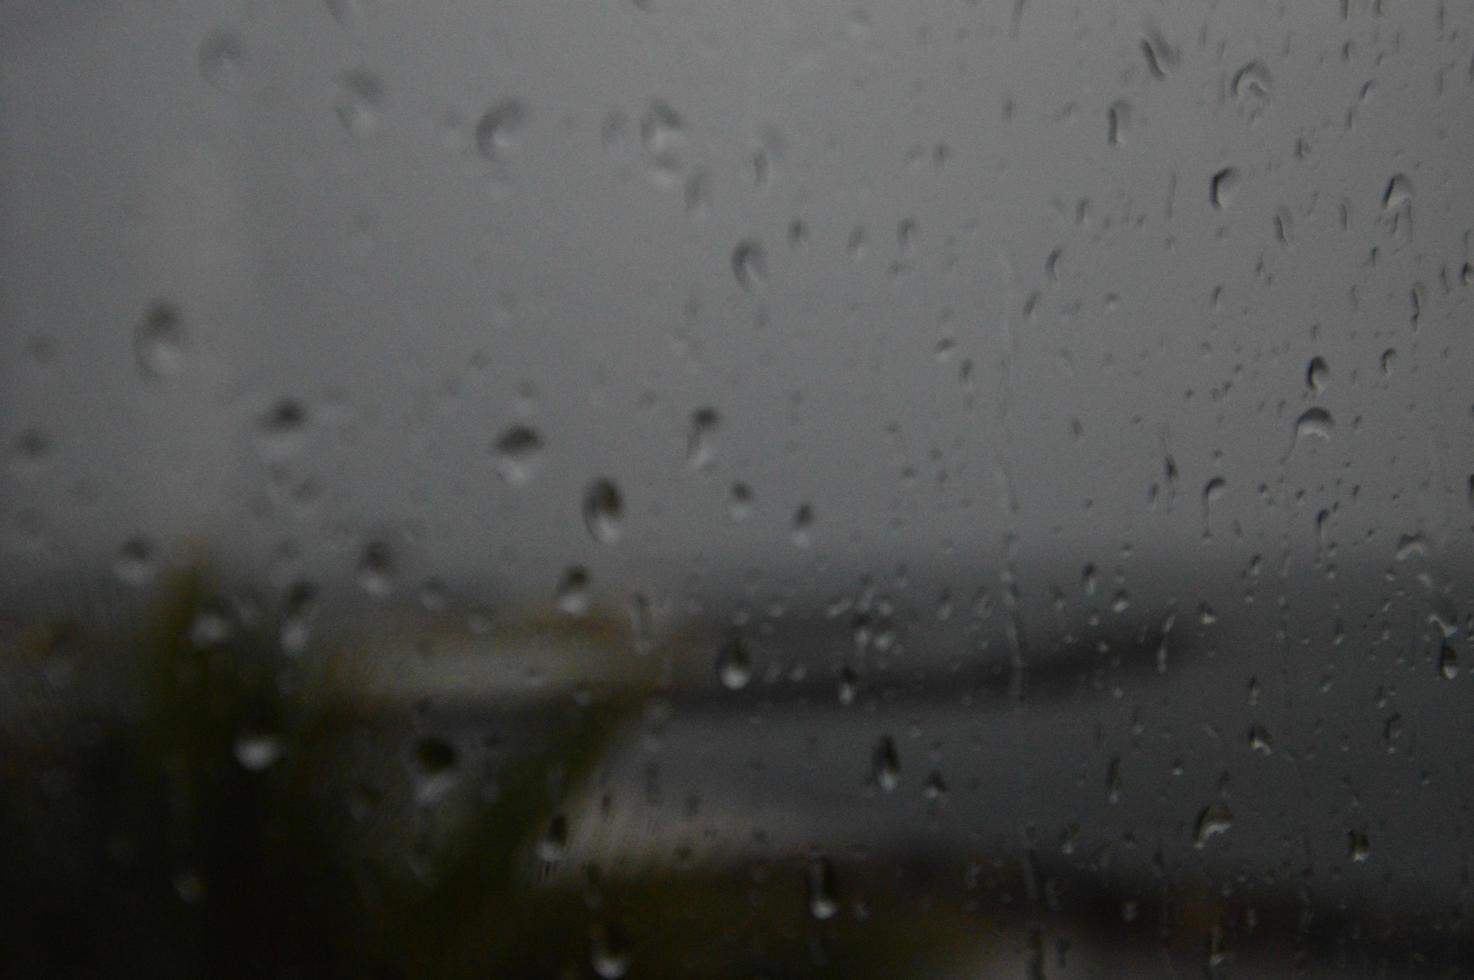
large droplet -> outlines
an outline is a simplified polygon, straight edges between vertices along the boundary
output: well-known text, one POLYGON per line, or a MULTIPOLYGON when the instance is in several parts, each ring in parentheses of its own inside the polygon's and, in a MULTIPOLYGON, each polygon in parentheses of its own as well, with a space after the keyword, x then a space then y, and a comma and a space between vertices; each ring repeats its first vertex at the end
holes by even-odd
POLYGON ((1329 384, 1330 378, 1330 372, 1326 361, 1321 356, 1315 356, 1309 362, 1306 373, 1306 382, 1308 387, 1317 394, 1323 392, 1329 384))
POLYGON ((156 301, 145 313, 135 327, 134 336, 135 354, 141 371, 148 377, 160 379, 179 374, 184 368, 187 357, 187 339, 179 308, 167 301, 156 301))
POLYGON ((530 113, 525 103, 518 98, 507 98, 493 104, 481 116, 476 126, 475 135, 476 146, 481 155, 491 161, 498 161, 517 148, 529 119, 530 113))
POLYGON ((263 771, 274 765, 282 755, 282 745, 274 735, 256 732, 239 735, 234 742, 233 752, 238 764, 247 771, 258 772, 263 771))
POLYGON ((532 478, 541 462, 543 446, 541 436, 536 430, 524 425, 515 425, 501 432, 492 446, 496 470, 503 480, 513 486, 522 486, 532 478))
POLYGON ((376 540, 367 544, 361 555, 357 572, 357 580, 361 589, 373 598, 385 598, 394 590, 397 571, 393 552, 387 542, 376 540))
POLYGON ((1458 676, 1459 668, 1457 654, 1453 646, 1445 642, 1441 646, 1439 654, 1439 672, 1445 679, 1452 680, 1458 676))
POLYGON ((602 923, 594 926, 591 933, 590 963, 596 975, 603 980, 620 980, 628 971, 631 961, 627 939, 619 927, 611 923, 602 923))
POLYGON ((616 484, 607 478, 601 478, 591 483, 585 490, 582 510, 586 527, 596 542, 607 545, 616 543, 621 536, 624 507, 622 495, 616 484))
POLYGON ((538 858, 546 863, 553 864, 561 861, 566 851, 568 838, 568 828, 566 816, 560 813, 552 817, 537 842, 535 850, 538 858))
POLYGON ((1297 442, 1307 438, 1315 438, 1323 440, 1329 440, 1334 430, 1334 419, 1328 411, 1319 407, 1313 407, 1303 412, 1297 419, 1295 426, 1295 438, 1297 442))

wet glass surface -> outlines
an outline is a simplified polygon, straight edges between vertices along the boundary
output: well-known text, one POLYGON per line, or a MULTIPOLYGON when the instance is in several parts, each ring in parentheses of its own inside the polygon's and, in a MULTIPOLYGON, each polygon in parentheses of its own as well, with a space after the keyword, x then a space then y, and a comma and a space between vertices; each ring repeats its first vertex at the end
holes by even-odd
POLYGON ((9 0, 0 4, 0 960, 13 976, 1447 977, 1474 971, 1468 931, 1474 528, 1474 8, 1462 3, 835 2, 268 0, 200 3, 9 0))

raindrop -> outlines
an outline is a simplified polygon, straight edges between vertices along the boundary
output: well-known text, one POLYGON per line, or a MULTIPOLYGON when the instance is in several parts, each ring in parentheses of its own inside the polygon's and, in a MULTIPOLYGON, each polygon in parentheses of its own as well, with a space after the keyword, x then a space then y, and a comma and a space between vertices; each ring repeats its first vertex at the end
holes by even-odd
POLYGON ((1382 197, 1382 205, 1385 211, 1396 211, 1410 204, 1412 200, 1413 192, 1411 181, 1405 174, 1398 173, 1390 179, 1384 189, 1382 197))
POLYGON ((1452 680, 1457 677, 1459 670, 1457 654, 1452 645, 1445 643, 1441 647, 1438 661, 1440 674, 1446 679, 1452 680))
POLYGON ((1126 144, 1126 137, 1131 121, 1131 106, 1129 102, 1123 99, 1112 103, 1107 112, 1107 133, 1109 146, 1120 146, 1126 144))
POLYGON ((691 413, 687 442, 687 465, 693 469, 708 469, 714 464, 716 457, 715 437, 721 421, 719 413, 712 407, 702 407, 691 413))
POLYGON ((640 137, 650 171, 651 180, 663 186, 674 184, 682 166, 681 151, 686 141, 685 122, 681 115, 666 103, 656 100, 650 103, 640 121, 640 137))
POLYGON ((396 564, 392 550, 385 541, 373 541, 366 546, 360 558, 357 573, 357 581, 361 589, 374 598, 385 598, 394 590, 396 574, 396 564))
POLYGON ((572 566, 565 570, 557 588, 556 599, 557 608, 564 614, 573 617, 585 616, 591 608, 590 574, 583 566, 572 566))
POLYGON ((1352 830, 1348 832, 1348 857, 1354 863, 1359 864, 1364 863, 1370 859, 1372 852, 1370 841, 1366 833, 1362 831, 1352 830))
POLYGON ((900 764, 896 747, 893 738, 887 735, 882 737, 876 744, 872 753, 872 774, 876 784, 885 792, 891 792, 898 786, 900 777, 900 764))
POLYGON ((730 691, 742 690, 750 682, 752 671, 750 652, 740 635, 734 633, 722 647, 718 655, 716 664, 717 676, 723 687, 730 691))
POLYGON ((940 801, 945 799, 948 793, 947 784, 939 771, 934 770, 929 773, 924 786, 924 795, 928 800, 940 801))
POLYGON ((807 547, 811 541, 811 531, 815 518, 811 504, 803 503, 796 508, 792 522, 792 541, 799 547, 807 547))
POLYGON ((738 481, 733 483, 729 491, 728 504, 728 514, 730 519, 735 522, 740 522, 745 520, 751 515, 754 496, 750 487, 744 482, 738 481))
POLYGON ((627 940, 620 928, 612 924, 597 924, 592 931, 590 954, 590 961, 596 975, 604 980, 618 980, 627 974, 630 964, 630 958, 627 940))
POLYGON ((251 733, 238 736, 234 743, 234 755, 239 765, 248 771, 257 772, 263 771, 273 766, 280 758, 283 750, 280 741, 272 735, 261 733, 251 733))
POLYGON ((838 911, 838 900, 836 894, 834 871, 831 862, 827 858, 816 857, 809 862, 806 878, 809 913, 817 920, 823 921, 832 918, 838 911))
POLYGON ((505 430, 494 442, 492 448, 497 472, 504 481, 513 486, 522 486, 530 480, 541 462, 543 446, 541 437, 537 431, 524 425, 515 425, 505 430))
POLYGON ((1301 439, 1314 438, 1325 440, 1329 440, 1334 429, 1334 420, 1332 416, 1327 410, 1317 407, 1313 407, 1301 413, 1295 424, 1295 440, 1298 444, 1301 439))
POLYGON ((1327 363, 1321 356, 1315 356, 1309 362, 1306 373, 1306 383, 1311 390, 1317 393, 1323 392, 1329 384, 1330 374, 1327 363))
POLYGON ((1195 847, 1200 848, 1205 846, 1207 841, 1213 837, 1225 834, 1232 828, 1233 816, 1226 803, 1219 802, 1207 806, 1200 814, 1197 821, 1195 839, 1195 847))
POLYGON ((1155 78, 1162 80, 1178 64, 1179 53, 1157 29, 1149 29, 1141 42, 1141 47, 1148 69, 1155 78))
POLYGON ((1240 182, 1240 173, 1235 167, 1226 167, 1213 174, 1210 183, 1210 198, 1214 209, 1223 210, 1230 206, 1237 192, 1240 182))
POLYGON ((734 249, 731 258, 733 272, 740 286, 749 293, 757 291, 765 286, 767 275, 765 253, 762 244, 750 239, 741 241, 734 249))
POLYGON ((607 545, 616 543, 621 536, 624 506, 621 492, 614 482, 606 478, 601 478, 589 484, 584 493, 582 509, 585 525, 596 542, 607 545))
POLYGON ((475 141, 479 153, 489 161, 498 161, 516 148, 528 123, 530 113, 525 103, 516 98, 507 98, 495 103, 484 112, 477 123, 475 131, 475 141))
POLYGON ((153 543, 145 537, 138 536, 127 539, 121 546, 114 563, 114 572, 119 581, 127 586, 138 587, 145 586, 155 579, 157 572, 157 563, 155 549, 153 543))
POLYGON ((567 817, 561 813, 553 816, 537 842, 535 850, 538 858, 547 864, 555 864, 562 860, 566 852, 568 836, 567 817))
POLYGON ((1273 89, 1272 79, 1268 70, 1262 62, 1256 60, 1245 65, 1236 72, 1231 81, 1231 90, 1240 112, 1253 122, 1270 106, 1273 89))
POLYGON ((255 431, 258 448, 262 455, 270 459, 279 460, 300 452, 304 444, 308 413, 301 402, 291 398, 283 398, 276 401, 256 422, 255 431))
POLYGON ((168 301, 155 301, 135 327, 134 336, 135 355, 142 372, 149 377, 159 379, 176 375, 183 370, 187 356, 187 339, 178 308, 168 301))
POLYGON ((208 35, 201 44, 198 55, 198 63, 202 77, 212 86, 222 91, 232 91, 238 88, 247 57, 244 45, 239 35, 231 30, 219 30, 208 35))
POLYGON ((382 119, 387 99, 386 88, 381 78, 374 73, 365 69, 355 69, 340 75, 338 96, 335 105, 337 115, 346 132, 353 137, 367 136, 377 129, 382 119))

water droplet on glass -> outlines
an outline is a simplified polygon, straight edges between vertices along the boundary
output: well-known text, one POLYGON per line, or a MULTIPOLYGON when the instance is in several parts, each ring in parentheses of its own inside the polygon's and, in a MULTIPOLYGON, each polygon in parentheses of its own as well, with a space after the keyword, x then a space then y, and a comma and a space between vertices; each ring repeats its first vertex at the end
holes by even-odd
POLYGON ((135 327, 134 336, 135 355, 142 372, 149 377, 159 379, 177 375, 184 369, 187 353, 187 340, 179 308, 166 301, 157 301, 149 308, 135 327))
POLYGON ((1252 121, 1256 120, 1270 105, 1273 89, 1272 79, 1268 70, 1262 62, 1256 60, 1245 65, 1236 72, 1231 81, 1231 90, 1240 112, 1252 121))
POLYGON ((335 110, 340 122, 348 134, 355 137, 367 136, 379 127, 387 100, 385 84, 378 75, 365 69, 355 69, 344 73, 339 80, 339 91, 335 104, 335 110))
POLYGON ((1367 835, 1364 831, 1351 830, 1348 834, 1348 856, 1352 863, 1361 864, 1369 860, 1372 853, 1371 844, 1367 835))
POLYGON ((1295 442, 1308 438, 1314 438, 1324 440, 1329 440, 1334 429, 1334 419, 1327 410, 1317 407, 1313 407, 1303 412, 1297 419, 1295 426, 1295 442))
POLYGON ((1384 189, 1382 197, 1382 205, 1385 211, 1396 211, 1411 203, 1413 194, 1412 184, 1409 178, 1404 174, 1399 173, 1391 177, 1384 189))
POLYGON ((576 617, 585 616, 591 607, 590 576, 587 570, 581 566, 572 566, 564 572, 559 584, 556 595, 556 603, 559 610, 566 615, 576 617))
POLYGON ((683 117, 667 103, 656 100, 650 103, 640 121, 640 137, 651 179, 659 186, 668 186, 675 183, 682 168, 681 152, 686 141, 685 124, 683 117))
POLYGON ((255 428, 256 443, 263 456, 275 460, 287 458, 301 451, 305 443, 308 412, 301 402, 291 398, 282 398, 273 403, 269 409, 258 418, 255 428))
POLYGON ((1457 677, 1459 670, 1457 654, 1453 646, 1447 643, 1441 645, 1438 662, 1440 674, 1446 679, 1452 680, 1457 677))
POLYGON ((730 519, 735 522, 746 520, 751 514, 753 503, 753 490, 745 483, 739 481, 733 483, 729 491, 728 506, 728 514, 730 519))
POLYGON ((751 679, 752 669, 750 652, 740 635, 735 634, 721 647, 716 664, 718 678, 723 687, 732 692, 745 688, 751 679))
POLYGON ((373 541, 368 544, 361 555, 357 571, 357 583, 366 593, 375 598, 386 598, 394 590, 396 574, 396 565, 392 549, 385 541, 373 541))
POLYGON ((900 775, 900 763, 894 740, 891 736, 883 736, 876 744, 872 753, 872 774, 876 784, 883 792, 891 792, 899 785, 900 775))
POLYGON ((221 30, 212 33, 203 40, 199 49, 198 62, 202 77, 212 86, 222 91, 232 91, 238 88, 247 57, 244 44, 239 35, 231 30, 221 30))
POLYGON ((1210 805, 1202 810, 1197 821, 1195 837, 1195 846, 1201 848, 1213 837, 1225 834, 1232 828, 1233 816, 1226 803, 1219 802, 1210 805))
POLYGON ((282 755, 282 747, 280 741, 272 735, 261 733, 250 733, 238 736, 234 743, 234 755, 239 765, 246 770, 256 772, 263 771, 274 765, 282 755))
POLYGON ((1210 184, 1210 197, 1212 205, 1216 209, 1223 210, 1230 206, 1235 196, 1240 183, 1239 171, 1233 167, 1227 167, 1218 171, 1212 176, 1210 184))
POLYGON ((748 292, 757 291, 765 285, 767 273, 764 249, 760 243, 752 240, 744 240, 735 247, 731 259, 732 268, 739 285, 748 292))
POLYGON ((120 548, 114 564, 115 575, 121 583, 134 587, 144 586, 153 581, 157 573, 157 563, 154 545, 149 539, 142 537, 134 537, 125 541, 120 548))
POLYGON ((803 503, 796 508, 792 522, 792 541, 799 547, 807 547, 811 540, 811 529, 816 519, 811 504, 803 503))
POLYGON ((626 975, 631 963, 627 940, 620 928, 612 924, 597 924, 593 929, 591 935, 590 962, 595 974, 603 980, 618 980, 626 975))
POLYGON ((567 847, 568 833, 567 818, 562 814, 556 814, 549 821, 547 826, 537 842, 535 850, 538 858, 550 865, 562 861, 567 847))
POLYGON ((522 486, 531 479, 541 462, 543 445, 541 437, 537 431, 524 425, 515 425, 505 430, 494 442, 492 448, 497 472, 505 482, 513 486, 522 486))
POLYGON ((1326 361, 1322 357, 1316 356, 1309 362, 1306 373, 1306 383, 1311 390, 1317 393, 1323 392, 1329 384, 1330 374, 1326 361))
POLYGON ((1121 146, 1125 144, 1131 120, 1131 104, 1124 99, 1115 101, 1108 109, 1107 116, 1107 134, 1109 146, 1121 146))
POLYGON ((822 921, 832 918, 838 911, 838 900, 836 894, 834 871, 831 862, 827 858, 815 857, 809 863, 806 877, 808 908, 814 919, 822 921))
POLYGON ((703 407, 693 412, 690 419, 687 443, 687 463, 693 469, 705 469, 714 464, 716 456, 715 437, 720 424, 720 414, 712 407, 703 407))
POLYGON ((585 525, 596 542, 607 545, 616 543, 621 535, 624 506, 621 492, 615 483, 608 479, 597 479, 585 489, 582 509, 585 525))
POLYGON ((529 119, 530 113, 525 103, 518 98, 506 98, 495 103, 484 112, 477 123, 475 133, 476 146, 480 154, 489 161, 498 161, 517 148, 529 119))

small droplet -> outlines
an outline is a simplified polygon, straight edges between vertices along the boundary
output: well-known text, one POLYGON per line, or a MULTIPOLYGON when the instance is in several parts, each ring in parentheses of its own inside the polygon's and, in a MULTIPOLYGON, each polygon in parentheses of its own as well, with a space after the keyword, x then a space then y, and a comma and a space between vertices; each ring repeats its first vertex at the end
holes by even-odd
POLYGON ((1248 737, 1248 743, 1252 751, 1264 755, 1269 755, 1273 752, 1272 739, 1269 733, 1262 725, 1256 723, 1250 726, 1248 737))
POLYGON ((811 505, 807 503, 801 503, 795 510, 792 523, 792 541, 799 547, 807 547, 811 540, 811 529, 816 519, 811 505))
POLYGON ((212 33, 203 40, 199 49, 198 62, 202 77, 212 86, 222 91, 233 91, 239 87, 241 75, 247 60, 244 43, 236 32, 229 30, 220 30, 212 33))
POLYGON ((716 664, 718 678, 723 687, 730 691, 742 690, 750 682, 752 671, 750 652, 740 635, 735 634, 721 647, 716 664))
POLYGON ((131 587, 142 587, 152 582, 157 575, 157 560, 153 543, 145 537, 138 536, 127 539, 121 546, 114 564, 115 574, 120 582, 131 587))
POLYGON ((733 483, 729 491, 728 508, 729 518, 735 522, 740 522, 745 520, 751 515, 753 503, 753 493, 751 489, 746 483, 739 481, 733 483))
POLYGON ((1272 98, 1273 88, 1272 79, 1268 70, 1262 62, 1256 60, 1245 65, 1236 72, 1231 81, 1231 90, 1240 112, 1253 122, 1269 107, 1272 98))
POLYGON ((1131 106, 1129 102, 1123 99, 1112 103, 1107 112, 1107 130, 1108 144, 1112 146, 1121 146, 1125 144, 1131 119, 1131 106))
POLYGON ((541 437, 537 431, 525 425, 513 425, 497 437, 492 447, 497 472, 504 481, 513 486, 522 486, 532 478, 541 462, 543 445, 541 437))
POLYGON ((1372 854, 1371 844, 1366 833, 1361 831, 1351 830, 1348 834, 1348 856, 1352 863, 1361 864, 1369 860, 1372 854))
POLYGON ((517 148, 530 117, 530 113, 525 103, 518 98, 507 98, 493 104, 482 115, 476 125, 475 136, 476 145, 480 154, 489 161, 498 161, 517 148))
POLYGON ((677 182, 683 165, 681 154, 686 141, 686 128, 684 119, 674 108, 662 101, 656 100, 650 103, 640 121, 640 137, 651 180, 659 186, 669 186, 677 182))
POLYGON ((1240 183, 1239 171, 1233 167, 1225 167, 1214 174, 1211 179, 1210 188, 1210 195, 1212 204, 1215 209, 1222 210, 1230 206, 1240 183))
POLYGON ((146 312, 135 328, 134 337, 135 356, 142 371, 148 377, 160 379, 177 375, 183 370, 187 356, 187 340, 180 313, 176 306, 166 301, 156 301, 146 312))
POLYGON ((719 413, 712 407, 702 407, 693 412, 690 419, 687 443, 687 463, 691 469, 707 469, 714 464, 716 456, 715 437, 721 421, 719 413))
POLYGON ((339 80, 339 92, 335 105, 335 109, 340 122, 348 134, 355 137, 364 137, 376 130, 381 122, 387 99, 385 84, 378 75, 365 69, 355 69, 344 73, 339 80))
POLYGON ((924 787, 924 795, 928 800, 940 801, 945 799, 948 794, 947 784, 939 771, 933 770, 927 777, 924 787))
POLYGON ((257 772, 263 771, 274 765, 282 755, 282 747, 280 741, 274 736, 263 733, 250 733, 237 736, 234 745, 234 755, 239 765, 248 771, 257 772))
POLYGON ((1309 362, 1306 373, 1306 383, 1311 390, 1317 393, 1323 392, 1329 384, 1330 374, 1326 361, 1322 357, 1316 356, 1309 362))
POLYGON ((539 838, 535 849, 538 858, 547 864, 555 864, 562 860, 566 852, 568 836, 567 817, 560 813, 553 816, 539 838))
POLYGON ((595 974, 603 980, 619 980, 627 973, 631 963, 627 940, 620 928, 612 924, 598 924, 592 929, 590 955, 590 962, 595 974))
POLYGON ((810 913, 814 919, 822 921, 830 919, 837 913, 839 905, 836 893, 833 867, 827 858, 816 857, 809 862, 806 878, 808 906, 810 913))
POLYGON ((1457 654, 1453 646, 1445 642, 1441 647, 1439 657, 1439 670, 1444 679, 1453 680, 1458 676, 1459 668, 1457 654))
POLYGON ((590 585, 590 575, 583 566, 572 566, 565 570, 559 583, 556 595, 557 608, 564 614, 573 617, 580 617, 588 614, 592 603, 590 585))
POLYGON ((591 483, 585 490, 582 509, 586 528, 597 543, 608 545, 616 543, 621 536, 624 507, 622 495, 616 484, 607 478, 601 478, 591 483))
POLYGON ((255 430, 255 439, 258 449, 263 456, 271 460, 282 460, 298 453, 304 448, 308 413, 302 402, 289 398, 282 398, 273 403, 269 409, 257 419, 255 430))
POLYGON ((748 292, 758 291, 765 286, 767 275, 765 253, 762 245, 754 240, 742 240, 734 249, 731 259, 732 268, 739 285, 748 292))
POLYGON ((1384 189, 1382 197, 1382 205, 1385 211, 1396 211, 1411 203, 1413 195, 1413 189, 1410 179, 1404 174, 1399 173, 1391 177, 1384 189))
POLYGON ((1210 805, 1201 812, 1196 825, 1195 846, 1201 848, 1213 837, 1225 834, 1232 828, 1233 816, 1226 803, 1219 802, 1210 805))
POLYGON ((392 550, 385 541, 373 541, 366 546, 361 556, 357 572, 357 581, 361 589, 374 598, 383 598, 391 594, 395 586, 396 572, 396 564, 392 550))
POLYGON ((894 740, 891 736, 883 736, 875 745, 872 755, 872 774, 876 784, 883 792, 891 792, 899 785, 900 775, 900 763, 894 740))

